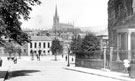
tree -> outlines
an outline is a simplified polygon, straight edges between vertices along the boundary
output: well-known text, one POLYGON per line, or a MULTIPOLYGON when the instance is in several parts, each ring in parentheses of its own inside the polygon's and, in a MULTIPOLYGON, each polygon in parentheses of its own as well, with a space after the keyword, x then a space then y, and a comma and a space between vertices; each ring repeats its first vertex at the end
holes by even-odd
POLYGON ((85 54, 88 54, 88 56, 93 56, 93 55, 96 51, 100 49, 100 43, 97 37, 92 34, 87 34, 89 35, 86 35, 82 42, 81 46, 82 50, 85 54))
POLYGON ((58 39, 54 39, 52 42, 51 50, 52 52, 55 56, 55 62, 57 59, 57 55, 58 53, 62 53, 63 49, 63 47, 58 39))
POLYGON ((22 51, 20 47, 18 49, 17 47, 17 52, 19 56, 19 60, 21 57, 21 55, 22 51))
POLYGON ((5 51, 8 52, 8 53, 11 58, 12 54, 17 52, 17 48, 16 48, 14 43, 12 42, 8 43, 10 42, 6 42, 7 47, 6 45, 5 47, 5 51))
POLYGON ((48 36, 49 38, 50 34, 49 31, 48 33, 47 31, 46 36, 48 36))
POLYGON ((20 44, 21 45, 27 42, 30 42, 30 39, 27 34, 23 32, 21 28, 21 24, 22 24, 20 20, 21 19, 27 20, 31 18, 29 17, 30 11, 32 11, 32 6, 39 5, 41 2, 38 0, 0 0, 0 44, 2 45, 6 45, 3 43, 5 43, 3 39, 2 38, 2 37, 9 38, 9 40, 12 40, 20 44))
POLYGON ((96 51, 100 49, 100 43, 97 37, 95 36, 91 33, 88 34, 84 37, 86 38, 82 38, 82 40, 80 36, 73 37, 72 40, 71 45, 70 43, 70 48, 72 52, 72 53, 76 54, 76 58, 88 58, 84 56, 88 56, 89 59, 89 56, 93 56, 93 55, 96 51))
POLYGON ((82 38, 81 40, 80 36, 74 36, 72 39, 72 41, 70 45, 70 49, 72 52, 73 53, 77 53, 81 52, 82 48, 81 50, 82 38))

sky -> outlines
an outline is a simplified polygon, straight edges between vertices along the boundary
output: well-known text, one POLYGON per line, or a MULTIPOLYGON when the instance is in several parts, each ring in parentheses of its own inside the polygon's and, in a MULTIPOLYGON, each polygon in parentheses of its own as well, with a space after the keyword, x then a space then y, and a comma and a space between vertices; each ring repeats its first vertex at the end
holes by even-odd
POLYGON ((57 4, 57 6, 58 13, 60 20, 60 22, 63 23, 74 23, 75 28, 76 27, 79 27, 81 29, 88 29, 94 31, 98 31, 106 29, 107 27, 108 22, 107 21, 108 16, 107 13, 107 4, 108 0, 39 0, 43 3, 42 4, 31 8, 33 8, 30 15, 31 19, 27 20, 29 21, 23 21, 22 19, 23 25, 22 23, 22 28, 37 29, 45 29, 43 30, 51 29, 53 24, 53 17, 55 13, 55 8, 57 4))

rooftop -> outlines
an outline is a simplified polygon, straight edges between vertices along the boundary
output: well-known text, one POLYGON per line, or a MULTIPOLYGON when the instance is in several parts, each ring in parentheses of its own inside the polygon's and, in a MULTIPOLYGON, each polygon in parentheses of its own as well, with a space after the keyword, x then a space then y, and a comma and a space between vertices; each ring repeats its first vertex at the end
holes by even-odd
POLYGON ((31 36, 31 40, 36 41, 52 41, 53 39, 51 37, 45 36, 31 36))

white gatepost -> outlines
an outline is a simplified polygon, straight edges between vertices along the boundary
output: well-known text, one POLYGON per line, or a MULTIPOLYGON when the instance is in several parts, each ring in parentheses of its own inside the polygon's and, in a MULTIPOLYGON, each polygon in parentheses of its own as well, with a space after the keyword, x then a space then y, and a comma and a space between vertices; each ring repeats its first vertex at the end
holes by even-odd
POLYGON ((128 59, 130 63, 131 60, 131 32, 128 32, 128 59))
POLYGON ((111 69, 112 66, 112 62, 113 56, 113 47, 110 47, 110 63, 109 67, 111 71, 112 67, 111 69))
POLYGON ((104 64, 104 68, 106 68, 106 47, 104 47, 103 50, 104 59, 104 63, 102 64, 104 64))

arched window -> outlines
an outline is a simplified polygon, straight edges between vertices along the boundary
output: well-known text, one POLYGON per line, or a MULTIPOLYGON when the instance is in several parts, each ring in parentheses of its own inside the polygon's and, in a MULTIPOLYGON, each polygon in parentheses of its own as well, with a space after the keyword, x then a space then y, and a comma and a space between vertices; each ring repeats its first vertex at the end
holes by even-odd
POLYGON ((35 41, 35 48, 37 48, 37 43, 35 41))
POLYGON ((44 48, 46 47, 45 44, 46 45, 44 41, 44 48))
POLYGON ((41 42, 39 42, 39 48, 41 48, 41 42))
POLYGON ((32 48, 32 43, 30 43, 30 48, 32 48))

